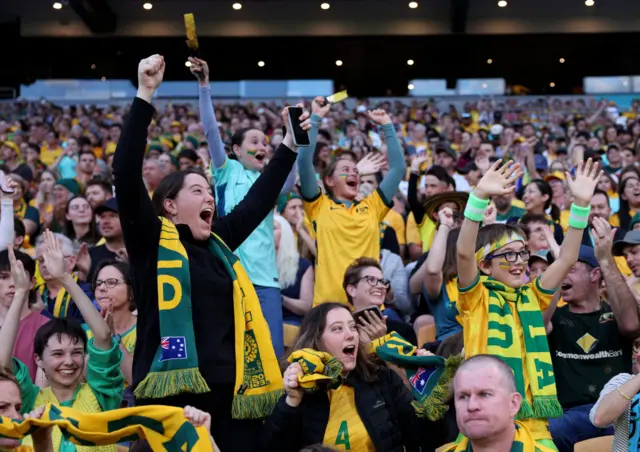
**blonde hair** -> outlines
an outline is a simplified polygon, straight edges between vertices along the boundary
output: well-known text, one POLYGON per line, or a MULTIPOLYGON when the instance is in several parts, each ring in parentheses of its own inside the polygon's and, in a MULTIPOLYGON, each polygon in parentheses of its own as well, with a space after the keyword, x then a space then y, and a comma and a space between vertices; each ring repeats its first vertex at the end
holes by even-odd
POLYGON ((296 278, 299 266, 299 261, 300 257, 295 238, 292 228, 288 221, 283 217, 279 215, 275 215, 273 219, 279 223, 281 231, 280 241, 277 253, 277 265, 279 276, 279 281, 281 289, 285 289, 292 286, 296 283, 296 278))

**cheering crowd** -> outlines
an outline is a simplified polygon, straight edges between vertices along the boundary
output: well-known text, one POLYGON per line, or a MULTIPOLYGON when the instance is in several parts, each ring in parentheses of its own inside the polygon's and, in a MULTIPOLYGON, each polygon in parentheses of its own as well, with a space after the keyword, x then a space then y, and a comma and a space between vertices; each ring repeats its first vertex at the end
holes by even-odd
POLYGON ((0 106, 0 416, 0 448, 61 452, 175 450, 267 451, 573 451, 575 443, 604 437, 610 450, 636 452, 640 443, 640 384, 637 340, 640 336, 640 105, 635 101, 627 112, 606 101, 550 100, 521 107, 482 100, 441 111, 434 101, 372 105, 362 99, 353 110, 322 97, 300 102, 301 115, 291 118, 289 107, 272 104, 213 105, 207 61, 189 58, 199 97, 198 107, 168 104, 160 111, 152 105, 164 75, 165 59, 156 54, 139 62, 137 95, 129 106, 104 108, 15 102, 0 106), (291 129, 299 126, 308 143, 291 129))

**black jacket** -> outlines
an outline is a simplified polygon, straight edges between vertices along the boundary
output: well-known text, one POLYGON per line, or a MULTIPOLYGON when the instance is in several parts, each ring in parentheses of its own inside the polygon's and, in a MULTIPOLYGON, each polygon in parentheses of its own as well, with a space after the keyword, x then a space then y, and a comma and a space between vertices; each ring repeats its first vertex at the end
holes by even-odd
MULTIPOLYGON (((147 129, 155 110, 149 103, 135 97, 118 144, 113 162, 114 182, 125 243, 129 256, 134 297, 138 310, 137 326, 138 338, 135 349, 133 368, 133 387, 146 377, 160 343, 157 281, 157 259, 161 223, 154 211, 142 179, 142 167, 147 138, 147 129)), ((177 228, 189 258, 191 277, 192 318, 200 371, 209 385, 233 385, 235 377, 234 321, 232 282, 222 263, 208 251, 207 242, 194 239, 188 226, 178 224, 177 228)), ((241 245, 272 209, 296 158, 297 154, 281 144, 271 161, 240 204, 229 214, 214 221, 213 230, 233 250, 241 245)), ((167 404, 177 406, 185 402, 172 398, 167 404)), ((148 402, 163 404, 162 399, 153 399, 148 402)), ((215 407, 199 406, 204 411, 215 407)))
MULTIPOLYGON (((380 367, 377 381, 370 383, 364 381, 353 372, 345 382, 355 388, 355 400, 358 413, 375 447, 378 452, 404 452, 416 452, 421 445, 424 452, 429 452, 442 445, 440 423, 431 423, 425 419, 418 419, 411 404, 412 396, 396 373, 386 367, 380 367)), ((296 452, 306 446, 322 443, 329 419, 330 405, 326 391, 320 391, 314 394, 305 394, 300 405, 294 409, 286 404, 284 395, 263 427, 262 442, 265 452, 296 452)))

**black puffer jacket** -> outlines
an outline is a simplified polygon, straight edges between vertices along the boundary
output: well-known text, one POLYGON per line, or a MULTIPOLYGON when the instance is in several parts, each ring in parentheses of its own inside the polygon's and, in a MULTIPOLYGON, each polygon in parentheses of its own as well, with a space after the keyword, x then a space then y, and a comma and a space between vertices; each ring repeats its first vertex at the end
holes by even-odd
MULTIPOLYGON (((375 447, 378 452, 409 452, 418 451, 420 446, 424 452, 431 451, 445 442, 440 440, 441 431, 440 423, 434 423, 416 417, 411 403, 412 395, 397 375, 386 367, 381 367, 378 373, 378 380, 370 383, 364 381, 355 374, 350 374, 345 383, 354 387, 358 413, 375 447)), ((313 394, 305 394, 300 405, 294 409, 286 404, 284 395, 279 401, 271 416, 267 420, 263 428, 262 443, 266 452, 296 452, 306 446, 322 443, 329 419, 330 405, 326 392, 320 392, 313 394)))

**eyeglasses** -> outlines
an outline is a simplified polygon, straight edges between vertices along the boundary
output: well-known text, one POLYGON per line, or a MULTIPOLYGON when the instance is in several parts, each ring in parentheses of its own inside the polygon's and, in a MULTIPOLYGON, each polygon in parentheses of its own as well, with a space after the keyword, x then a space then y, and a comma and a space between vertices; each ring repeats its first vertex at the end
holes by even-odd
MULTIPOLYGON (((43 257, 39 257, 35 259, 37 263, 42 264, 44 263, 44 259, 43 257)), ((67 255, 69 256, 63 256, 63 259, 65 259, 73 257, 74 256, 67 255)))
POLYGON ((518 252, 514 251, 508 251, 503 253, 497 254, 492 254, 487 256, 487 259, 502 257, 508 262, 512 263, 517 261, 518 255, 523 262, 528 262, 531 253, 527 250, 523 250, 518 252))
POLYGON ((378 278, 371 276, 364 276, 357 281, 359 282, 365 280, 370 286, 374 287, 378 285, 386 289, 389 289, 390 285, 390 281, 386 279, 382 278, 378 278))
POLYGON ((123 281, 116 278, 109 278, 105 280, 96 280, 93 286, 94 290, 95 290, 103 284, 105 284, 106 288, 111 289, 122 283, 123 283, 123 281))

